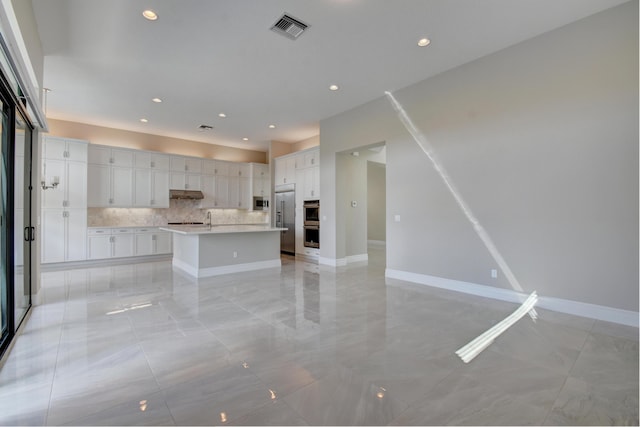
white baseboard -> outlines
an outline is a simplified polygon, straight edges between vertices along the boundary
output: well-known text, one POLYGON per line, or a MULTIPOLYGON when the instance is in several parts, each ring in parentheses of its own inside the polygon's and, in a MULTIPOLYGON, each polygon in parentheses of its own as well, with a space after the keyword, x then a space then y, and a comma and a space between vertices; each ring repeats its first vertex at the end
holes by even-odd
POLYGON ((346 260, 347 264, 355 263, 357 262, 368 261, 368 255, 369 254, 365 253, 364 254, 352 255, 346 257, 346 260))
POLYGON ((318 259, 319 264, 323 265, 334 266, 332 267, 346 266, 347 264, 347 259, 345 258, 336 259, 332 258, 320 257, 318 259))
POLYGON ((335 267, 345 266, 348 264, 364 261, 368 261, 368 254, 364 253, 366 254, 361 254, 348 256, 344 258, 337 259, 321 257, 318 258, 318 263, 322 265, 327 265, 335 267))
POLYGON ((81 268, 85 268, 122 265, 126 264, 150 262, 169 260, 172 258, 172 254, 155 254, 157 255, 136 256, 116 258, 110 258, 78 261, 55 263, 46 263, 40 264, 42 272, 53 271, 57 271, 81 268))
MULTIPOLYGON (((386 277, 469 294, 510 302, 521 303, 526 299, 527 295, 513 290, 499 288, 467 282, 427 275, 391 269, 386 269, 385 273, 386 277)), ((635 327, 639 327, 639 313, 631 311, 559 298, 540 296, 536 305, 541 308, 563 313, 635 327)))
POLYGON ((367 243, 368 245, 379 246, 386 246, 386 241, 378 240, 368 240, 367 243))
POLYGON ((197 278, 208 277, 226 274, 251 271, 255 270, 271 268, 277 268, 281 267, 281 261, 278 257, 278 259, 230 265, 226 266, 204 268, 198 269, 179 260, 173 259, 172 264, 175 267, 197 278))

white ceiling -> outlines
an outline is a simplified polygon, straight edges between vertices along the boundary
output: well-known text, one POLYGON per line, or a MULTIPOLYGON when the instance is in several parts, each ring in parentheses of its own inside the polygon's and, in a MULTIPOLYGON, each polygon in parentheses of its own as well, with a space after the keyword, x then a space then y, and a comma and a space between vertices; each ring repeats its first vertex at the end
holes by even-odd
POLYGON ((296 142, 319 134, 319 121, 382 96, 386 90, 396 90, 457 66, 626 1, 623 0, 145 0, 32 0, 45 55, 44 86, 53 90, 48 94, 47 117, 217 144, 267 151, 269 140, 296 142), (296 42, 268 30, 285 12, 311 25, 296 42), (160 16, 156 22, 145 21, 140 12, 149 7, 160 16), (424 49, 417 46, 417 39, 428 36, 433 43, 424 49), (200 124, 215 126, 213 130, 202 132, 197 129, 200 124), (329 84, 340 85, 338 92, 328 91, 329 84), (159 105, 151 101, 155 96, 164 100, 159 105), (228 114, 226 119, 218 118, 220 111, 228 114), (138 121, 147 117, 148 123, 138 121))

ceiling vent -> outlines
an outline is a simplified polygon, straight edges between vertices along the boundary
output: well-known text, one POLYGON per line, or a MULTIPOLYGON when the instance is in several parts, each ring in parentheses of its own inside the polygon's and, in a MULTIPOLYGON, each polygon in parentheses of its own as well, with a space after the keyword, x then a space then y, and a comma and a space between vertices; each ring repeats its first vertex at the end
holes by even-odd
POLYGON ((295 41, 308 27, 308 25, 286 14, 284 14, 271 28, 271 30, 295 41))

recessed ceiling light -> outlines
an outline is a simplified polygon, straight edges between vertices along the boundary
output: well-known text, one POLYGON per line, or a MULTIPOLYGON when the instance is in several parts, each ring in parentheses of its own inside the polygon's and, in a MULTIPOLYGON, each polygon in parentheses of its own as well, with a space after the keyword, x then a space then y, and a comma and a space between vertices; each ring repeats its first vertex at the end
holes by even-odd
POLYGON ((145 123, 149 122, 148 121, 146 118, 142 118, 141 117, 140 122, 145 123))
POLYGON ((270 124, 268 127, 271 129, 275 129, 277 127, 273 124, 270 124))
POLYGON ((153 98, 152 101, 156 103, 161 103, 162 101, 162 99, 155 97, 157 98, 153 98))
POLYGON ((250 138, 245 138, 247 137, 241 139, 244 141, 248 141, 249 139, 250 138))
POLYGON ((423 38, 419 40, 417 44, 421 47, 425 47, 429 45, 431 43, 430 39, 426 38, 423 38))
POLYGON ((329 89, 332 91, 336 91, 340 88, 337 85, 333 84, 329 86, 329 89))
POLYGON ((142 13, 143 17, 147 19, 147 20, 154 21, 158 19, 158 15, 152 10, 144 10, 142 13))
POLYGON ((217 115, 221 118, 225 118, 227 117, 225 113, 220 113, 217 115))

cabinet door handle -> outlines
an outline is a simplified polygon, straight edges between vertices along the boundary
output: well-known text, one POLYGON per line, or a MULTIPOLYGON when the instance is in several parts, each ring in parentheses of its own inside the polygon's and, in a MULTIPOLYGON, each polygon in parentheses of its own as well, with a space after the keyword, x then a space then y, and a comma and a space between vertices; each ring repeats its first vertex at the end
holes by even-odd
POLYGON ((109 158, 109 163, 113 163, 112 164, 114 163, 114 158, 112 157, 109 158))
POLYGON ((24 241, 30 241, 30 227, 24 227, 23 235, 24 241))
POLYGON ((150 166, 151 168, 155 167, 155 162, 153 161, 150 162, 150 166))
POLYGON ((30 228, 29 226, 30 232, 30 241, 35 241, 35 227, 31 226, 30 228))

